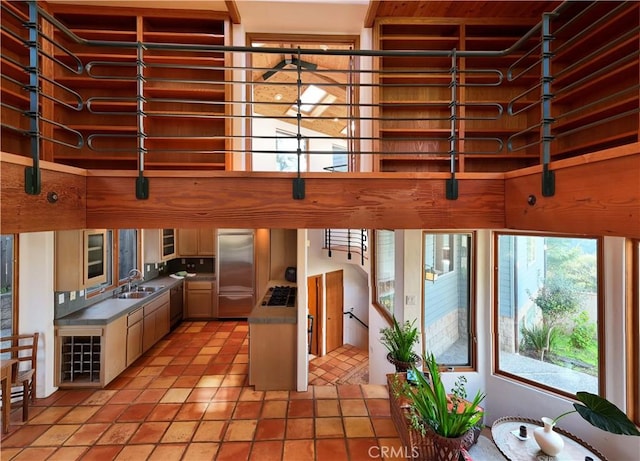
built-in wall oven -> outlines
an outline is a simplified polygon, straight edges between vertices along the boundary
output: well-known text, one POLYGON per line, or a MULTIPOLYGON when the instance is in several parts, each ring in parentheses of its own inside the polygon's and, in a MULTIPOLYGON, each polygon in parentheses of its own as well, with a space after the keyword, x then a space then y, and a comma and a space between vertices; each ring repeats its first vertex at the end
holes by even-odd
POLYGON ((183 317, 183 281, 179 281, 181 282, 171 288, 170 293, 170 323, 172 330, 176 325, 180 323, 183 317))

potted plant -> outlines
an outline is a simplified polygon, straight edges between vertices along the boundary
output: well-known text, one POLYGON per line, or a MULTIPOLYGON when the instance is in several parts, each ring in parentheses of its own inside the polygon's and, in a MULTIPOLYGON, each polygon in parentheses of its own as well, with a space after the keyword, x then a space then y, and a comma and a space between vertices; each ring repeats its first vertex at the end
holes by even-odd
POLYGON ((479 404, 486 398, 484 393, 478 391, 472 401, 466 401, 465 376, 459 376, 450 394, 446 392, 437 363, 433 354, 429 354, 425 359, 425 363, 427 370, 426 376, 414 369, 415 380, 413 385, 408 384, 402 385, 401 392, 403 396, 409 403, 409 417, 413 428, 424 436, 423 451, 425 460, 452 461, 459 459, 461 449, 472 444, 474 439, 474 429, 481 423, 484 413, 479 404))
POLYGON ((580 391, 575 395, 579 402, 573 404, 574 410, 563 413, 554 419, 546 417, 540 418, 545 426, 534 429, 534 438, 542 451, 551 456, 557 455, 564 448, 564 442, 553 430, 559 420, 565 416, 576 412, 593 426, 610 433, 622 435, 640 436, 640 432, 632 421, 616 406, 601 396, 584 391, 580 391))
POLYGON ((419 334, 418 329, 415 325, 415 318, 412 322, 406 321, 401 325, 394 316, 392 320, 392 325, 381 329, 380 332, 382 336, 380 342, 388 349, 387 360, 395 366, 397 372, 405 372, 414 365, 419 365, 421 360, 419 356, 413 352, 413 346, 418 342, 419 334))

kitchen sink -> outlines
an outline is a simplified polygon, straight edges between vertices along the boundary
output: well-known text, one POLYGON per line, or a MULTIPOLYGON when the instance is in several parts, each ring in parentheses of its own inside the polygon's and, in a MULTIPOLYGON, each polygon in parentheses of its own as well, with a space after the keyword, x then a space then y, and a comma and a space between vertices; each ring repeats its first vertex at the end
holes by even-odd
POLYGON ((139 292, 147 292, 152 293, 160 290, 164 288, 164 286, 139 286, 136 291, 139 292))
POLYGON ((135 299, 144 298, 164 288, 164 286, 139 286, 132 290, 132 291, 120 293, 116 298, 123 299, 135 299))
POLYGON ((131 291, 133 292, 128 292, 122 293, 116 297, 120 299, 137 299, 146 297, 154 293, 151 291, 131 291))

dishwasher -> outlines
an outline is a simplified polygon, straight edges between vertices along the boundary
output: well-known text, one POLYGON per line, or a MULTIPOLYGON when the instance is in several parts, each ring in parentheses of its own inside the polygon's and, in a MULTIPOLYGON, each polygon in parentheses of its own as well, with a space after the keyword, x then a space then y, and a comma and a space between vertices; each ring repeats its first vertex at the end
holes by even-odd
POLYGON ((172 330, 176 325, 180 323, 183 318, 183 283, 182 281, 177 285, 170 289, 170 326, 172 330))

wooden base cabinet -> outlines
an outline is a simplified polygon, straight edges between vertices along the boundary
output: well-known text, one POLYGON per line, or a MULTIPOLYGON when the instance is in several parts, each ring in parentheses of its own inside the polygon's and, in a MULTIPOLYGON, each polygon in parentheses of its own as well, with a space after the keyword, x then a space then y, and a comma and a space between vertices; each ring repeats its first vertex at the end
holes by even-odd
POLYGON ((127 316, 122 316, 104 326, 70 326, 58 327, 56 331, 56 384, 60 387, 104 387, 122 372, 127 367, 127 352, 124 346, 127 342, 127 316))
POLYGON ((142 355, 143 351, 143 320, 144 308, 142 307, 127 315, 127 366, 131 365, 134 361, 142 355))
POLYGON ((168 291, 158 298, 142 307, 144 312, 143 321, 142 347, 143 353, 150 349, 153 345, 168 333, 170 329, 170 295, 168 291))
POLYGON ((204 319, 217 317, 217 302, 216 285, 215 281, 185 281, 185 317, 188 319, 195 319, 200 318, 204 319))
POLYGON ((255 386, 255 391, 274 390, 296 390, 296 323, 253 323, 249 322, 249 384, 255 386))

